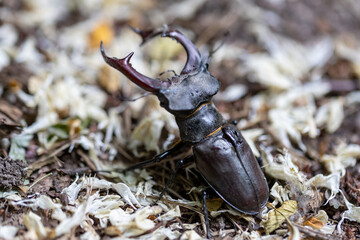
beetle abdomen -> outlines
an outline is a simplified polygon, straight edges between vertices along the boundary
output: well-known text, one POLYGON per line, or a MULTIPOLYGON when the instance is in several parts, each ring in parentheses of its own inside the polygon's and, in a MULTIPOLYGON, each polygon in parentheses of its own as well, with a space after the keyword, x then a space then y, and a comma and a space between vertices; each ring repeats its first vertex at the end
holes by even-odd
POLYGON ((209 136, 194 146, 193 151, 195 156, 196 166, 201 174, 208 183, 219 195, 224 201, 237 210, 249 214, 255 214, 259 213, 260 209, 264 207, 268 200, 268 186, 265 178, 249 146, 237 128, 232 125, 225 125, 219 133, 209 136))

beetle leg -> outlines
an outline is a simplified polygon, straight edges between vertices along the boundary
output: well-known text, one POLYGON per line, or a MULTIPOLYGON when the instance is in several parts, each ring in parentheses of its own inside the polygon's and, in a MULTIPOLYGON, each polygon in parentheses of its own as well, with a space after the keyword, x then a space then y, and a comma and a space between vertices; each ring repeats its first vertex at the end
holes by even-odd
POLYGON ((194 159, 192 155, 180 160, 176 163, 176 164, 175 168, 170 178, 166 183, 164 188, 160 194, 157 200, 152 203, 151 205, 155 205, 164 195, 170 186, 174 179, 176 174, 180 168, 181 168, 185 165, 189 163, 194 161, 194 159))
POLYGON ((203 192, 203 202, 204 216, 205 220, 206 232, 207 239, 210 239, 210 232, 209 221, 207 205, 207 194, 205 189, 203 192))
POLYGON ((131 52, 129 55, 122 59, 120 59, 109 57, 106 54, 103 47, 103 43, 101 41, 100 47, 101 53, 103 57, 104 61, 112 67, 118 70, 122 73, 133 82, 139 86, 140 87, 147 91, 153 92, 157 92, 161 89, 165 89, 171 86, 171 82, 167 81, 163 81, 155 79, 150 78, 136 71, 132 66, 130 62, 131 57, 133 56, 134 52, 131 52))
POLYGON ((164 152, 157 155, 153 158, 148 160, 143 161, 139 163, 129 167, 125 169, 121 170, 121 172, 124 172, 132 170, 139 168, 145 167, 152 164, 161 162, 164 159, 171 154, 177 151, 182 148, 185 144, 183 141, 178 141, 180 142, 175 143, 175 145, 171 148, 164 152))

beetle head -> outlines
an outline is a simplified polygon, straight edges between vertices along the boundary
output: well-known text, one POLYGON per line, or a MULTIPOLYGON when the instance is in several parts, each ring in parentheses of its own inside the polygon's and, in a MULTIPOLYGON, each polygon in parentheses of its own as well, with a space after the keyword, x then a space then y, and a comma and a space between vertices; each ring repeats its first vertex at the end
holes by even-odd
POLYGON ((163 107, 176 116, 181 116, 186 115, 194 111, 203 103, 210 101, 213 95, 217 93, 220 87, 219 82, 217 79, 210 75, 205 64, 202 64, 200 52, 193 43, 178 31, 165 28, 163 31, 142 31, 134 28, 132 29, 142 37, 142 44, 154 37, 159 35, 172 38, 179 42, 185 49, 187 54, 187 61, 180 75, 172 77, 168 82, 150 78, 136 71, 131 65, 130 60, 133 54, 133 52, 123 59, 112 58, 107 56, 101 42, 101 53, 106 63, 123 73, 126 76, 133 82, 145 90, 152 92, 158 96, 162 107, 163 107))

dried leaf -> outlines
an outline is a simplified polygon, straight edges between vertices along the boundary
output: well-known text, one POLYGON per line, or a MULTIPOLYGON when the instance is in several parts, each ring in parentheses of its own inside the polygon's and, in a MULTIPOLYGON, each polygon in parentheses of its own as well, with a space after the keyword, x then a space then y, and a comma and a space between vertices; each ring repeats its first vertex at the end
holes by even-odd
POLYGON ((305 221, 303 224, 303 225, 312 227, 312 228, 316 229, 320 229, 324 226, 325 226, 328 220, 328 216, 324 210, 320 210, 315 216, 313 216, 305 221))
POLYGON ((207 206, 208 211, 210 212, 214 211, 218 211, 222 205, 224 201, 220 198, 211 198, 213 199, 208 199, 206 200, 207 206))
POLYGON ((281 207, 271 211, 268 215, 268 219, 264 222, 261 223, 265 226, 264 227, 267 234, 268 234, 276 230, 286 219, 297 211, 297 202, 292 200, 290 200, 284 202, 281 207))
POLYGON ((89 35, 88 44, 90 48, 94 48, 95 49, 99 48, 99 47, 101 40, 106 47, 109 43, 110 44, 114 37, 114 32, 110 24, 106 23, 99 23, 91 32, 89 35))

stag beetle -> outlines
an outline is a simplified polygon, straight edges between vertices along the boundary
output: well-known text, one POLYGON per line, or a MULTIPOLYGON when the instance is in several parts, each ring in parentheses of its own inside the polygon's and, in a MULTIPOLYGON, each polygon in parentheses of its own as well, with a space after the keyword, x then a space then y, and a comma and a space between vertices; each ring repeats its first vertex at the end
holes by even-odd
POLYGON ((208 72, 207 65, 202 62, 200 52, 193 43, 177 30, 166 28, 159 31, 143 31, 134 29, 142 38, 142 43, 158 35, 174 39, 183 46, 187 54, 187 61, 180 75, 176 75, 167 81, 150 78, 138 72, 132 67, 130 60, 134 53, 132 52, 123 59, 112 58, 107 56, 101 42, 100 49, 105 62, 122 73, 133 82, 143 89, 156 95, 160 101, 161 106, 174 115, 179 128, 181 141, 168 151, 158 155, 154 158, 140 163, 130 168, 136 168, 160 161, 170 154, 188 144, 192 146, 193 155, 181 161, 177 164, 176 170, 187 162, 195 160, 196 168, 205 180, 225 202, 238 211, 248 214, 256 215, 268 200, 269 191, 266 179, 248 144, 238 129, 232 124, 226 122, 210 100, 219 91, 220 85, 219 81, 208 72))

